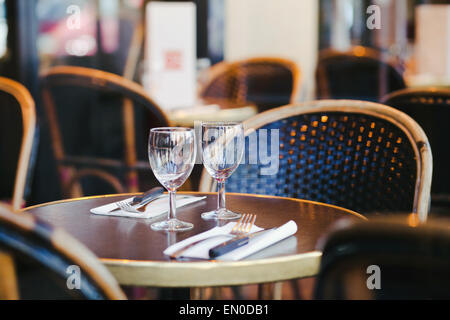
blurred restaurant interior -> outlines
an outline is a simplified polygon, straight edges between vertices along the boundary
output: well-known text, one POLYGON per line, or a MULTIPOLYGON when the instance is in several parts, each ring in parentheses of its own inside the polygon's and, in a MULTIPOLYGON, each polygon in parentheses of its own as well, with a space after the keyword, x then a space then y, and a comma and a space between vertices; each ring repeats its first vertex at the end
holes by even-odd
POLYGON ((184 1, 114 0, 0 0, 0 299, 406 299, 450 299, 450 148, 450 0, 206 0, 184 1), (199 237, 227 227, 231 235, 246 239, 245 247, 212 256, 211 246, 204 252, 180 253, 181 241, 189 248, 199 237), (146 199, 152 202, 141 211, 121 207, 117 201, 146 199), (232 167, 214 166, 216 152, 237 155, 232 167), (210 129, 232 138, 232 149, 225 138, 205 139, 210 129), (248 230, 231 230, 233 222, 248 230), (164 158, 178 157, 165 167, 164 158), (71 285, 67 277, 81 274, 71 285), (273 234, 254 235, 266 228, 273 234))

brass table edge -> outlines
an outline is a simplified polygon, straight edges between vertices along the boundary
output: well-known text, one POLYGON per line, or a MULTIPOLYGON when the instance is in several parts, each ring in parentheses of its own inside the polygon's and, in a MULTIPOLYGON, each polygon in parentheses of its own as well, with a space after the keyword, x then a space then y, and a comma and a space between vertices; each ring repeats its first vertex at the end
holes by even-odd
MULTIPOLYGON (((308 203, 320 205, 341 210, 351 214, 367 221, 367 218, 360 214, 352 210, 337 206, 320 202, 313 201, 309 200, 286 197, 267 195, 252 194, 240 193, 228 193, 227 191, 227 195, 236 195, 240 196, 262 198, 273 199, 288 200, 298 202, 308 203)), ((126 196, 130 196, 130 197, 143 193, 125 193, 121 194, 114 194, 83 197, 59 200, 40 204, 24 208, 19 211, 22 212, 28 212, 28 211, 47 206, 64 203, 86 200, 106 198, 126 196)), ((218 194, 215 192, 207 192, 185 191, 181 191, 176 194, 197 194, 214 195, 218 194)))
POLYGON ((185 262, 161 261, 145 261, 110 259, 100 259, 122 285, 129 285, 159 287, 200 287, 223 286, 251 284, 282 281, 292 279, 308 277, 317 275, 322 254, 319 250, 307 253, 253 260, 229 261, 185 262))
MULTIPOLYGON (((251 284, 282 281, 292 279, 308 277, 317 275, 322 254, 319 250, 306 253, 254 260, 226 261, 186 262, 115 259, 99 258, 115 277, 120 284, 127 285, 158 287, 200 287, 223 286, 251 284)), ((300 203, 310 203, 335 208, 364 220, 368 218, 351 210, 333 205, 308 200, 284 197, 264 195, 235 193, 226 193, 230 195, 249 197, 288 200, 300 203)), ((140 193, 125 193, 123 194, 116 194, 84 197, 54 201, 25 208, 20 211, 24 212, 51 205, 85 200, 135 195, 140 193)), ((178 192, 182 194, 195 194, 216 195, 216 192, 178 192)))

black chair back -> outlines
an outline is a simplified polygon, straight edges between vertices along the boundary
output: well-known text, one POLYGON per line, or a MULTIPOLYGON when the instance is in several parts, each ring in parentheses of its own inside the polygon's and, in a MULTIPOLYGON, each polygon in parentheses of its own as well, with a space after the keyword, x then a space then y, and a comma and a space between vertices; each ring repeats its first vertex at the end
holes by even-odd
POLYGON ((277 58, 254 58, 245 60, 228 63, 222 63, 214 67, 212 71, 213 75, 209 83, 207 83, 201 92, 201 97, 207 101, 222 100, 229 101, 229 104, 243 105, 247 103, 258 106, 259 111, 262 111, 291 103, 295 98, 299 85, 299 70, 297 66, 293 61, 277 58))
POLYGON ((242 163, 225 184, 227 192, 235 192, 270 195, 298 198, 327 203, 347 208, 362 214, 389 212, 417 212, 420 205, 423 217, 428 213, 429 186, 431 175, 431 155, 426 138, 420 128, 409 117, 386 106, 357 101, 340 101, 328 100, 283 107, 258 115, 244 124, 247 128, 245 157, 242 163), (404 123, 410 123, 417 131, 417 141, 411 140, 411 132, 397 122, 405 116, 404 123), (427 152, 426 163, 422 163, 420 152, 427 152), (423 194, 423 203, 418 205, 419 194, 423 194), (278 161, 278 168, 270 169, 269 161, 276 166, 278 161), (378 111, 367 114, 367 108, 378 111), (250 134, 257 129, 258 135, 250 134), (426 172, 427 178, 422 175, 426 172))
POLYGON ((27 198, 31 190, 31 185, 34 169, 39 137, 36 122, 35 106, 34 101, 27 89, 19 83, 7 78, 0 77, 0 189, 0 201, 4 200, 12 202, 13 208, 17 210, 24 206, 27 198))
POLYGON ((327 50, 320 54, 316 74, 316 81, 317 99, 353 99, 377 102, 386 94, 396 90, 404 89, 406 86, 400 72, 389 63, 382 60, 378 54, 367 48, 358 47, 349 52, 339 52, 327 50))
MULTIPOLYGON (((8 294, 9 298, 20 299, 121 299, 125 298, 114 278, 89 250, 77 241, 60 229, 55 229, 46 223, 24 214, 14 213, 4 207, 0 207, 0 252, 2 256, 1 273, 9 282, 8 291, 0 287, 0 292, 8 294), (5 255, 9 255, 10 259, 4 259, 5 255)), ((6 281, 0 281, 0 285, 4 285, 6 281)))
POLYGON ((23 128, 22 122, 21 111, 17 100, 9 94, 0 91, 0 156, 0 178, 0 199, 12 199, 17 168, 21 145, 23 128))
POLYGON ((120 192, 134 192, 150 188, 157 183, 149 170, 147 151, 149 129, 153 127, 164 127, 169 125, 166 115, 159 107, 145 92, 141 86, 117 75, 93 69, 78 67, 61 66, 53 68, 42 77, 43 95, 53 148, 64 196, 69 197, 120 192))
POLYGON ((429 140, 433 152, 436 156, 432 159, 434 168, 431 192, 432 192, 432 206, 438 208, 450 208, 450 149, 448 146, 448 139, 450 135, 449 121, 450 119, 450 90, 446 89, 425 88, 419 89, 408 89, 394 92, 383 99, 383 103, 391 106, 402 111, 410 116, 419 123, 424 130, 429 140))
POLYGON ((323 253, 315 290, 315 299, 373 299, 377 300, 394 299, 450 299, 450 293, 448 287, 450 283, 450 221, 445 221, 419 226, 409 217, 403 220, 375 220, 354 225, 344 224, 336 228, 318 247, 323 253))

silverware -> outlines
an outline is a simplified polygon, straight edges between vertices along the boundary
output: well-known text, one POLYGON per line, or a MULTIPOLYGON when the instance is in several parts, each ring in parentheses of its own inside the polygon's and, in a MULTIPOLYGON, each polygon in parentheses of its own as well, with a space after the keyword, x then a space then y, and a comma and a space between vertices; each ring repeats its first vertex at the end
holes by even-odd
POLYGON ((152 199, 157 196, 160 195, 162 195, 164 191, 164 188, 160 187, 156 187, 149 190, 141 195, 135 196, 130 204, 132 205, 136 205, 148 200, 149 198, 152 199))
POLYGON ((256 219, 256 215, 250 214, 244 214, 229 233, 224 234, 216 235, 203 239, 191 243, 169 255, 170 259, 184 259, 183 253, 190 248, 204 241, 220 237, 227 236, 234 238, 239 236, 246 235, 250 232, 253 225, 256 219))
POLYGON ((142 194, 143 195, 136 196, 130 201, 120 201, 115 204, 119 207, 109 211, 108 213, 117 211, 122 210, 127 206, 133 207, 134 206, 143 206, 147 204, 156 199, 163 194, 164 190, 163 188, 159 187, 155 187, 142 194))
POLYGON ((239 248, 249 243, 250 239, 265 233, 275 230, 277 228, 273 228, 269 229, 263 230, 257 232, 246 235, 239 236, 218 245, 214 247, 209 250, 209 257, 212 259, 216 258, 229 252, 239 248))
MULTIPOLYGON (((146 210, 143 211, 137 210, 147 205, 155 200, 159 199, 159 196, 156 197, 151 199, 146 200, 142 202, 137 205, 133 206, 128 203, 125 201, 118 202, 117 205, 119 208, 121 210, 132 213, 142 213, 146 210)), ((184 196, 180 197, 177 197, 178 200, 184 199, 190 197, 188 196, 184 196)))

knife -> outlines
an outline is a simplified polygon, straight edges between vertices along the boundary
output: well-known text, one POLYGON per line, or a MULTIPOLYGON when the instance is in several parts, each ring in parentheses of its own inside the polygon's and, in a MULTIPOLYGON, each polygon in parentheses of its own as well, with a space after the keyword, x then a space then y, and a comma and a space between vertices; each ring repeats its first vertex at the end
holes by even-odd
POLYGON ((236 237, 230 240, 228 240, 214 247, 209 250, 209 258, 215 258, 236 249, 248 244, 250 239, 256 236, 258 236, 271 231, 275 230, 277 228, 272 228, 270 229, 263 230, 256 232, 236 237))
MULTIPOLYGON (((163 194, 164 190, 164 188, 160 187, 156 187, 147 191, 141 195, 137 196, 134 197, 129 204, 133 206, 137 205, 142 204, 144 205, 163 194)), ((121 210, 120 208, 116 208, 112 210, 107 213, 118 211, 121 210)))

